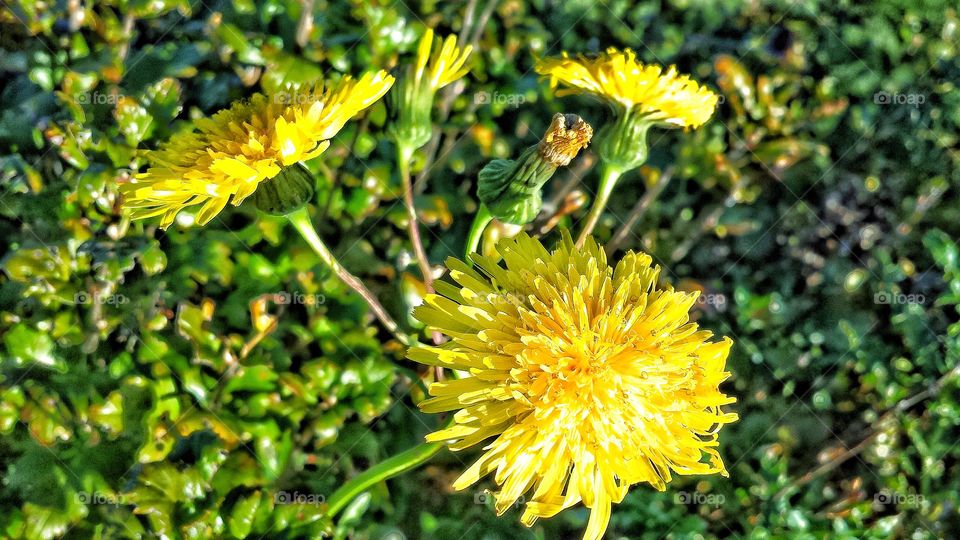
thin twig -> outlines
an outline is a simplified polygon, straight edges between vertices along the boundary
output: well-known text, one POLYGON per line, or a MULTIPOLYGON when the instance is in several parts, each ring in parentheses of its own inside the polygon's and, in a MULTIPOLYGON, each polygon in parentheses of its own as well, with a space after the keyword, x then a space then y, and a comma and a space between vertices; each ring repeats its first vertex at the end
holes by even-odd
POLYGON ((727 209, 736 205, 738 201, 736 195, 746 181, 742 177, 732 185, 727 196, 722 203, 715 205, 708 210, 700 213, 697 219, 699 226, 690 234, 686 238, 671 254, 671 261, 676 262, 684 258, 697 241, 709 230, 718 224, 723 214, 727 209))
POLYGON ((458 43, 464 43, 467 38, 467 35, 472 25, 475 14, 477 0, 469 0, 468 4, 464 11, 464 15, 462 19, 461 31, 458 37, 458 43))
POLYGON ((397 159, 402 183, 403 195, 408 220, 407 229, 423 279, 427 294, 433 294, 433 270, 430 264, 424 248, 419 230, 419 222, 415 205, 413 189, 410 172, 410 160, 414 151, 402 144, 397 144, 397 159))
POLYGON ((492 15, 498 4, 497 0, 488 0, 488 1, 477 23, 474 28, 474 31, 470 39, 470 44, 476 48, 483 31, 486 27, 487 23, 492 15))
MULTIPOLYGON (((130 44, 133 40, 133 32, 136 20, 131 12, 128 12, 123 19, 122 28, 122 32, 125 39, 121 45, 118 54, 120 61, 125 60, 128 54, 130 44)), ((71 27, 74 20, 73 12, 71 12, 71 27)), ((76 3, 70 2, 71 7, 76 3)), ((78 29, 72 28, 73 33, 78 29)))
POLYGON ((726 206, 722 204, 716 204, 708 210, 701 213, 698 217, 698 225, 695 230, 688 234, 685 238, 671 253, 671 261, 676 262, 684 258, 700 238, 709 230, 717 225, 725 210, 726 206))
MULTIPOLYGON (((459 129, 451 129, 445 137, 445 142, 443 150, 437 155, 430 158, 426 161, 421 173, 413 184, 415 193, 421 193, 426 186, 433 171, 439 168, 444 164, 446 160, 464 137, 459 137, 459 129)), ((439 136, 433 140, 439 141, 439 136)))
POLYGON ((296 42, 301 49, 306 46, 313 28, 313 11, 315 0, 301 0, 302 6, 301 15, 297 26, 296 37, 296 42))
MULTIPOLYGON (((459 129, 451 129, 441 135, 440 129, 435 127, 431 140, 424 150, 426 158, 422 171, 414 183, 414 190, 418 193, 424 189, 426 185, 432 170, 436 168, 438 152, 441 158, 449 154, 459 140, 459 129), (441 138, 445 139, 444 149, 440 151, 440 142, 441 138)), ((454 101, 457 96, 463 93, 465 82, 460 80, 443 89, 438 108, 437 121, 438 125, 448 118, 454 101)), ((468 43, 476 50, 479 39, 498 2, 494 0, 488 0, 483 12, 473 25, 473 32, 468 43)), ((463 19, 464 23, 457 40, 462 44, 470 32, 476 6, 476 1, 471 1, 468 5, 463 19)), ((473 101, 466 111, 468 115, 473 114, 480 105, 473 101)))
POLYGON ((631 210, 626 221, 621 226, 614 235, 606 247, 606 251, 608 255, 612 254, 618 249, 631 233, 634 226, 645 214, 672 178, 674 168, 670 167, 661 173, 655 182, 647 188, 644 194, 631 210))
POLYGON ((384 327, 402 343, 408 346, 414 345, 415 341, 400 329, 398 325, 372 292, 365 286, 361 280, 347 270, 336 258, 317 233, 305 208, 301 208, 286 216, 324 263, 348 286, 363 298, 384 327))
POLYGON ((960 363, 932 384, 929 388, 914 395, 904 399, 888 410, 876 421, 868 435, 857 444, 839 455, 802 476, 792 483, 777 492, 773 499, 779 499, 835 469, 851 458, 856 456, 866 449, 875 438, 881 433, 881 429, 888 423, 893 420, 896 414, 908 410, 917 404, 939 393, 943 386, 952 378, 960 375, 960 363))
POLYGON ((534 230, 534 236, 539 238, 547 234, 557 226, 563 218, 572 214, 577 211, 585 205, 588 199, 585 193, 581 191, 574 191, 567 196, 560 207, 551 215, 549 215, 545 222, 534 230))
POLYGON ((580 182, 596 161, 595 155, 591 153, 584 153, 582 158, 577 161, 576 164, 566 170, 564 179, 558 188, 552 192, 550 198, 543 204, 541 212, 534 223, 533 230, 540 230, 552 217, 563 204, 569 194, 580 182))

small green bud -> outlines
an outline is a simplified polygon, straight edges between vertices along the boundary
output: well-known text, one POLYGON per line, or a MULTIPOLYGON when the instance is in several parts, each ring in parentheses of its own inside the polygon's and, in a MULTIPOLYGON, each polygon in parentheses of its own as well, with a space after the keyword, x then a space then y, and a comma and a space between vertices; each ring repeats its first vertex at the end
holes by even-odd
POLYGON ((418 83, 412 72, 408 71, 400 79, 388 96, 388 101, 391 118, 388 128, 388 134, 395 143, 415 150, 421 148, 429 142, 432 135, 432 126, 431 115, 435 93, 430 87, 422 82, 418 83))
POLYGON ((272 215, 286 215, 300 208, 312 199, 315 188, 315 183, 312 174, 299 162, 282 169, 278 175, 271 179, 263 182, 251 196, 254 204, 259 210, 272 215))
POLYGON ((614 123, 605 125, 598 134, 597 152, 602 161, 616 169, 623 172, 628 171, 640 166, 646 161, 648 150, 646 138, 649 127, 655 123, 635 107, 619 115, 614 123))
POLYGON ((560 166, 566 166, 580 150, 589 144, 593 133, 592 127, 575 114, 558 114, 554 116, 543 139, 537 144, 525 150, 517 160, 493 160, 480 171, 478 178, 478 196, 492 216, 503 222, 516 225, 523 225, 533 220, 539 212, 542 204, 541 191, 543 186, 560 166))
POLYGON ((403 73, 388 95, 391 120, 388 132, 394 143, 413 151, 427 144, 432 136, 431 112, 436 92, 463 77, 470 70, 465 66, 473 49, 473 45, 457 46, 457 36, 435 37, 434 29, 427 27, 418 45, 416 61, 405 66, 403 73))

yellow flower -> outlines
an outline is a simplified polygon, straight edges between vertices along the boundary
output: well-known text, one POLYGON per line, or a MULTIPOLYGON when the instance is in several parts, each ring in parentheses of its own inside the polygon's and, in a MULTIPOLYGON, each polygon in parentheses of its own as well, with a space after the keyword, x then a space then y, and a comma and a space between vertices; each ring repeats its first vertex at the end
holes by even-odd
POLYGON ((434 34, 433 29, 428 27, 421 39, 419 44, 415 74, 415 80, 419 83, 425 78, 433 92, 440 89, 464 76, 470 70, 464 66, 472 51, 472 46, 468 45, 461 50, 457 45, 456 36, 450 35, 436 44, 440 45, 431 57, 431 52, 434 40, 434 34))
POLYGON ((582 55, 572 58, 565 52, 558 58, 548 58, 537 61, 535 68, 538 74, 549 76, 553 87, 561 83, 568 87, 559 91, 558 95, 586 92, 600 97, 628 111, 635 108, 653 121, 683 127, 699 127, 711 117, 718 101, 718 96, 686 75, 679 74, 673 65, 664 72, 661 66, 638 62, 634 52, 628 48, 622 51, 610 47, 606 52, 594 58, 588 58, 582 55))
POLYGON ((414 151, 427 144, 432 136, 433 127, 431 117, 435 94, 438 90, 463 77, 469 70, 465 65, 472 51, 472 45, 460 48, 454 35, 449 35, 445 39, 435 38, 433 30, 428 27, 420 40, 416 62, 405 67, 402 78, 389 97, 392 121, 388 129, 389 135, 396 144, 401 155, 397 158, 405 162, 410 160, 414 151))
POLYGON ((495 507, 501 515, 530 490, 522 520, 528 527, 541 517, 549 517, 580 502, 592 510, 584 538, 600 539, 607 527, 612 503, 620 503, 632 484, 645 482, 662 491, 673 474, 727 474, 717 449, 719 428, 737 419, 737 414, 722 412, 721 406, 735 402, 717 388, 730 374, 723 369, 732 341, 709 341, 712 334, 689 321, 689 311, 698 295, 657 286, 659 273, 647 254, 630 252, 613 268, 608 266, 603 249, 591 238, 579 249, 566 233, 559 247, 551 252, 527 235, 501 241, 496 248, 505 264, 492 257, 474 256, 478 271, 456 258, 447 262, 457 286, 437 281, 436 289, 414 313, 420 321, 452 338, 442 346, 417 346, 408 353, 410 360, 460 370, 464 377, 430 385, 430 397, 419 405, 426 412, 456 411, 454 426, 428 435, 429 441, 448 441, 452 450, 464 449, 489 439, 480 458, 454 482, 455 489, 464 489, 491 472, 500 489, 495 507))
POLYGON ((256 191, 260 184, 277 176, 283 168, 319 156, 329 145, 329 141, 348 120, 381 98, 393 84, 394 78, 383 71, 367 74, 356 80, 345 76, 338 84, 325 87, 323 82, 268 95, 256 94, 247 101, 238 102, 211 117, 196 121, 196 130, 175 135, 159 149, 146 153, 151 168, 120 186, 125 205, 134 219, 162 216, 161 227, 167 228, 183 208, 200 205, 195 220, 201 225, 206 224, 230 202, 236 206, 256 191))

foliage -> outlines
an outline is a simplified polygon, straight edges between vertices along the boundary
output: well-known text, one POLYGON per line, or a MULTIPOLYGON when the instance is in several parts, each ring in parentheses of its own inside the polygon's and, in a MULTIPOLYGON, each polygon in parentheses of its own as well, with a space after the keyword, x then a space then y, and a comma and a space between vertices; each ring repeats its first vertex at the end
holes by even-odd
MULTIPOLYGON (((532 70, 534 56, 629 46, 644 60, 675 65, 724 95, 716 116, 700 130, 651 133, 648 167, 624 177, 595 233, 605 241, 621 225, 651 181, 664 172, 673 178, 623 244, 650 252, 679 287, 704 291, 697 315, 702 326, 735 340, 728 367, 741 421, 726 427, 719 439, 731 478, 680 478, 663 493, 639 485, 614 511, 608 537, 938 537, 960 527, 956 506, 960 271, 957 245, 960 111, 959 16, 952 2, 689 2, 503 0, 499 2, 158 1, 42 2, 19 0, 0 9, 0 64, 5 82, 0 98, 0 239, 4 244, 0 277, 0 444, 4 481, 0 491, 0 534, 5 537, 308 537, 323 533, 361 538, 566 538, 582 532, 588 511, 574 510, 524 529, 514 509, 498 519, 482 491, 454 494, 448 486, 473 456, 442 453, 420 470, 381 484, 332 520, 325 519, 323 498, 364 469, 416 444, 441 421, 414 408, 434 374, 402 359, 402 347, 377 327, 363 301, 337 280, 282 220, 231 207, 201 231, 129 221, 120 212, 116 183, 143 166, 141 151, 258 89, 408 62, 424 24, 477 41, 468 83, 440 91, 434 140, 414 157, 427 251, 432 262, 460 254, 475 210, 475 175, 492 158, 512 158, 536 141, 556 112, 576 113, 598 128, 610 117, 603 105, 584 97, 554 98, 532 70)), ((309 164, 318 181, 319 232, 404 324, 416 330, 408 312, 422 292, 409 240, 383 103, 341 132, 325 155, 309 164)), ((547 184, 544 211, 574 230, 598 174, 576 163, 547 184), (586 172, 569 197, 566 177, 586 172)))

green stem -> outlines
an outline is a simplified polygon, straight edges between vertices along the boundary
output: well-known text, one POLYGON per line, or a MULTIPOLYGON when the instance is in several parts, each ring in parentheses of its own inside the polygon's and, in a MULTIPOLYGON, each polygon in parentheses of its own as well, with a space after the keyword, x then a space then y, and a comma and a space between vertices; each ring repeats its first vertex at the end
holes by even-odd
POLYGON ((409 346, 415 343, 410 337, 400 330, 398 325, 388 313, 375 296, 361 281, 342 266, 315 231, 305 205, 304 206, 286 215, 288 219, 325 264, 347 285, 363 298, 386 329, 405 345, 409 346))
POLYGON ((470 254, 477 252, 483 232, 487 225, 492 221, 493 217, 485 205, 481 203, 470 229, 467 240, 465 252, 465 259, 470 264, 470 254))
POLYGON ((328 500, 327 516, 332 518, 355 498, 376 484, 419 466, 429 459, 446 445, 442 443, 424 443, 390 458, 380 463, 351 479, 334 492, 328 500))
POLYGON ((587 236, 591 234, 604 210, 611 194, 616 184, 622 173, 621 170, 608 164, 603 164, 601 172, 601 177, 598 191, 577 241, 577 246, 582 246, 587 236))

